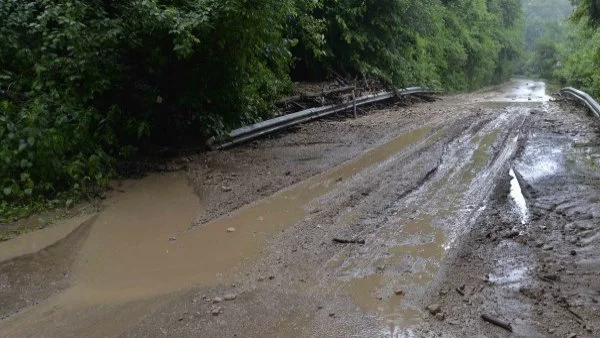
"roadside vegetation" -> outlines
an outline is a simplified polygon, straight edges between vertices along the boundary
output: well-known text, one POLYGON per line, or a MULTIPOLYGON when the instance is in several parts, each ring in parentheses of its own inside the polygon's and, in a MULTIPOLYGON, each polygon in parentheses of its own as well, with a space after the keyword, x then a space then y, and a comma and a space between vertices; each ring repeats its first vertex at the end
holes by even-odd
MULTIPOLYGON (((235 127, 269 117, 274 101, 291 91, 293 80, 323 80, 334 74, 352 78, 376 80, 390 86, 422 85, 449 90, 467 90, 505 81, 513 74, 522 53, 524 25, 520 0, 336 0, 116 0, 5 0, 0 2, 0 175, 0 222, 5 222, 41 208, 70 205, 94 192, 116 174, 116 163, 132 157, 155 152, 159 149, 197 144, 211 135, 218 135, 235 127)), ((565 67, 575 67, 575 62, 565 61, 565 67)))
POLYGON ((525 24, 525 48, 524 57, 518 68, 518 72, 523 75, 539 77, 565 85, 572 86, 585 91, 596 97, 600 97, 600 45, 600 1, 596 0, 523 0, 525 24))

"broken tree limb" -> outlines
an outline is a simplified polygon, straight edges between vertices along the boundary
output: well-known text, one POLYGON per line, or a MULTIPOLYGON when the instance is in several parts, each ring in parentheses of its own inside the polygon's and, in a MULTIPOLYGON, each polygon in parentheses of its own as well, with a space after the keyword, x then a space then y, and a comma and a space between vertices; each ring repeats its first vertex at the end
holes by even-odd
POLYGON ((356 101, 355 91, 353 90, 352 90, 352 94, 353 108, 354 117, 356 120, 357 116, 357 112, 356 101))
POLYGON ((502 328, 511 332, 513 331, 511 324, 499 319, 498 319, 486 314, 482 314, 481 317, 483 320, 497 326, 502 328))
POLYGON ((331 240, 335 243, 348 244, 359 244, 363 245, 365 244, 365 240, 357 239, 352 239, 350 240, 346 239, 334 238, 331 240))
POLYGON ((354 90, 356 86, 347 86, 324 91, 312 93, 307 93, 288 97, 281 99, 276 102, 278 104, 286 104, 305 99, 309 99, 328 96, 329 95, 347 92, 354 90))

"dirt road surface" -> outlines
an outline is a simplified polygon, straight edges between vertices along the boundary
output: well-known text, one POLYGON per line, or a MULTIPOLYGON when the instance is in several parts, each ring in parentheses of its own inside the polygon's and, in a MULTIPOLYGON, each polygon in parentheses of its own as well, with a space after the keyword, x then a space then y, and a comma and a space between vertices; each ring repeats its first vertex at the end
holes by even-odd
POLYGON ((275 136, 232 149, 186 157, 187 171, 150 175, 143 179, 119 182, 101 211, 0 243, 0 337, 528 337, 598 337, 600 331, 600 122, 568 102, 551 100, 542 82, 518 80, 474 93, 446 96, 437 101, 365 111, 357 118, 336 117, 306 124, 275 136))

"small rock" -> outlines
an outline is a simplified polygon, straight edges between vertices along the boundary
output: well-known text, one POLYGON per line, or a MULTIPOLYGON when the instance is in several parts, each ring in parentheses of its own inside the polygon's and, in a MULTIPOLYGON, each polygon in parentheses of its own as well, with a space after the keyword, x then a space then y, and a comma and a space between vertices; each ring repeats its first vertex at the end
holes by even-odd
POLYGON ((167 240, 172 241, 176 241, 177 240, 176 237, 169 237, 169 239, 167 240))
POLYGON ((237 295, 235 294, 228 294, 224 296, 224 300, 227 301, 231 301, 236 299, 237 297, 237 295))
POLYGON ((443 321, 445 318, 445 314, 442 312, 438 312, 440 313, 435 314, 435 318, 440 321, 443 321))
POLYGON ((232 188, 227 186, 222 186, 221 188, 223 192, 228 192, 232 191, 232 188))
POLYGON ((555 329, 550 329, 547 331, 551 334, 554 334, 555 333, 555 329))
POLYGON ((318 310, 322 310, 323 308, 324 307, 320 305, 317 307, 318 310))
POLYGON ((263 277, 259 277, 258 280, 260 282, 264 281, 266 279, 263 277))
POLYGON ((211 314, 216 316, 222 313, 222 307, 215 307, 211 308, 211 314))
POLYGON ((233 227, 229 227, 231 228, 227 228, 227 232, 232 233, 230 232, 234 232, 237 230, 233 227))
POLYGON ((285 176, 287 176, 291 175, 291 171, 286 171, 285 174, 285 176))
POLYGON ((400 289, 398 289, 394 291, 394 294, 397 295, 404 295, 404 290, 400 289))
POLYGON ((179 322, 183 321, 184 318, 183 317, 179 317, 178 320, 179 322))
POLYGON ((334 312, 330 312, 329 315, 329 317, 335 317, 335 313, 334 312))
POLYGON ((555 248, 551 245, 545 245, 541 248, 544 250, 547 251, 551 251, 555 248))
POLYGON ((571 250, 570 253, 572 256, 576 256, 577 254, 578 253, 574 250, 571 250))
POLYGON ((572 333, 568 335, 567 338, 576 338, 577 336, 577 334, 576 333, 572 333))
POLYGON ((427 305, 426 309, 431 315, 435 315, 441 312, 441 306, 438 304, 432 304, 428 306, 427 305))
POLYGON ((385 265, 380 265, 376 267, 376 270, 379 272, 383 272, 385 269, 385 265))
POLYGON ((270 275, 268 278, 270 279, 268 280, 274 280, 275 278, 275 276, 274 275, 270 275))
POLYGON ((212 302, 216 304, 217 303, 219 303, 223 301, 224 300, 220 297, 215 297, 212 302))

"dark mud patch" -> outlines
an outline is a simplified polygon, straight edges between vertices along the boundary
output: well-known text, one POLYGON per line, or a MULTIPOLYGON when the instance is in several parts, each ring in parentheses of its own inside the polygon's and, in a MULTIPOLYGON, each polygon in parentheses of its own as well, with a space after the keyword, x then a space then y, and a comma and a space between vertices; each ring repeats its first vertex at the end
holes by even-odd
POLYGON ((440 285, 432 291, 429 302, 439 303, 448 316, 441 323, 432 318, 429 324, 435 331, 468 338, 482 333, 486 336, 505 336, 508 331, 481 320, 481 314, 488 314, 512 324, 515 337, 597 337, 600 331, 600 307, 598 303, 600 294, 600 208, 598 202, 600 191, 597 150, 592 146, 584 146, 585 150, 577 150, 574 144, 592 145, 597 143, 599 122, 583 114, 581 110, 569 105, 550 104, 547 111, 539 111, 531 115, 526 124, 527 135, 512 165, 526 200, 530 218, 524 225, 515 209, 515 203, 509 198, 510 176, 499 179, 491 204, 476 223, 472 232, 462 239, 453 256, 449 261, 440 285))

